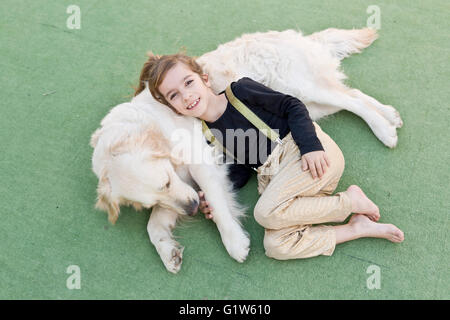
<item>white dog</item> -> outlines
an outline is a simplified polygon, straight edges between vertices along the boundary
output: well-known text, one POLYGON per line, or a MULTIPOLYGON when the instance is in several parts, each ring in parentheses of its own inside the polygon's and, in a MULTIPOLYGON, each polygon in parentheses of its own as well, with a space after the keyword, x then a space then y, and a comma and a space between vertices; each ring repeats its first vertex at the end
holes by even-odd
MULTIPOLYGON (((233 258, 242 263, 246 259, 249 249, 249 237, 239 224, 239 218, 244 215, 245 209, 237 203, 227 177, 226 166, 217 165, 211 148, 202 136, 200 120, 175 114, 171 109, 155 100, 148 91, 144 90, 129 103, 118 105, 109 112, 91 138, 91 145, 94 149, 92 161, 93 170, 99 179, 97 207, 108 212, 110 222, 114 224, 118 217, 120 204, 133 205, 138 211, 142 208, 153 208, 147 227, 150 238, 168 271, 175 273, 181 268, 183 248, 173 239, 171 231, 174 227, 179 216, 196 214, 199 201, 197 190, 203 190, 214 212, 213 219, 217 226, 226 249, 233 258), (202 163, 193 161, 192 155, 202 155, 202 163), (189 141, 181 139, 188 137, 197 137, 189 141)), ((214 92, 221 92, 230 83, 244 77, 249 77, 279 91, 297 97, 306 105, 313 120, 346 109, 362 117, 381 141, 390 148, 397 144, 396 128, 401 127, 402 122, 398 113, 393 107, 385 105, 355 89, 348 88, 341 82, 346 76, 339 70, 340 60, 370 45, 377 37, 376 32, 370 29, 352 30, 328 29, 305 37, 299 31, 292 31, 246 34, 235 40, 219 46, 216 50, 199 57, 197 61, 210 78, 214 92)))

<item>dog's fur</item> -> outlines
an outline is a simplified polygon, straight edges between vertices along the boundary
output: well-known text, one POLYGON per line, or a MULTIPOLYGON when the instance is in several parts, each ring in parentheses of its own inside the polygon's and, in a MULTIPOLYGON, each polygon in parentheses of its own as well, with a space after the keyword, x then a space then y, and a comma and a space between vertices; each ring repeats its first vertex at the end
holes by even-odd
MULTIPOLYGON (((133 205, 136 209, 153 208, 148 224, 148 231, 150 238, 168 271, 175 273, 181 268, 183 248, 173 239, 171 231, 180 215, 193 215, 197 209, 199 199, 196 191, 201 189, 214 209, 213 220, 217 226, 226 249, 233 258, 242 263, 246 259, 249 249, 249 238, 239 222, 239 218, 244 215, 245 209, 237 203, 226 174, 227 167, 215 164, 212 150, 203 139, 198 119, 176 115, 170 108, 159 103, 150 95, 149 90, 145 90, 128 103, 118 105, 109 112, 91 138, 91 145, 94 149, 92 161, 93 170, 99 179, 97 207, 108 212, 110 223, 116 223, 121 205, 133 205), (176 144, 173 134, 177 130, 184 130, 192 136, 200 137, 198 143, 182 144, 184 149, 177 153, 172 151, 176 144), (202 154, 207 163, 194 164, 187 157, 191 154, 202 154)), ((367 28, 359 30, 347 30, 329 29, 307 36, 293 30, 248 34, 220 46, 215 50, 196 59, 208 76, 216 93, 225 89, 228 84, 246 76, 277 90, 297 97, 306 105, 313 120, 346 109, 362 117, 381 141, 390 148, 397 144, 396 128, 401 127, 402 121, 397 111, 392 107, 381 103, 358 90, 346 87, 342 81, 347 77, 339 70, 340 60, 370 45, 377 37, 376 31, 367 28)))

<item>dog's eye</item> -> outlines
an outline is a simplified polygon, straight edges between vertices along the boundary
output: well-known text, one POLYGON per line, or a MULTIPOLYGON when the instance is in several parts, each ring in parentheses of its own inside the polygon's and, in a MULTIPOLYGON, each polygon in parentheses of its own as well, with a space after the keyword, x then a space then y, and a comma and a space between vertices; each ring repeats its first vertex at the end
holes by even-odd
POLYGON ((159 188, 160 191, 167 191, 169 189, 170 185, 170 179, 165 185, 159 188))

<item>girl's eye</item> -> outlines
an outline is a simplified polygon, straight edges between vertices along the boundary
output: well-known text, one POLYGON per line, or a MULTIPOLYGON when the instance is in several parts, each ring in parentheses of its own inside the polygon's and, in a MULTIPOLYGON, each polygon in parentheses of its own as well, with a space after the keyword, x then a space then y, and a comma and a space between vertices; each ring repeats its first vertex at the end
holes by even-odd
MULTIPOLYGON (((185 85, 187 86, 191 85, 194 80, 190 80, 186 81, 185 85)), ((171 100, 176 97, 177 93, 173 93, 169 98, 171 100)))

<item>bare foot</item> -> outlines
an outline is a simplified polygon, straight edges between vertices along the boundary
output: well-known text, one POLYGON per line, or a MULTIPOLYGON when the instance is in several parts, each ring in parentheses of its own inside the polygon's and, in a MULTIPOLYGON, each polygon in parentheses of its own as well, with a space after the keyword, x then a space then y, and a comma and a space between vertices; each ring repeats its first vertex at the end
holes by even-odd
POLYGON ((373 221, 378 221, 380 217, 379 209, 365 194, 359 186, 352 185, 346 190, 346 194, 351 198, 352 202, 352 212, 366 215, 369 218, 373 221))
POLYGON ((349 221, 349 225, 354 226, 356 234, 360 237, 366 237, 381 238, 386 239, 392 242, 399 243, 404 240, 404 233, 400 229, 395 226, 391 224, 387 224, 377 223, 370 220, 367 216, 360 214, 354 214, 349 221))

